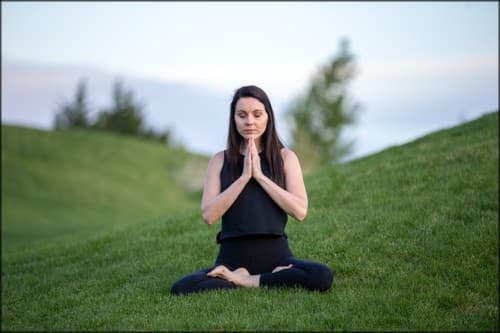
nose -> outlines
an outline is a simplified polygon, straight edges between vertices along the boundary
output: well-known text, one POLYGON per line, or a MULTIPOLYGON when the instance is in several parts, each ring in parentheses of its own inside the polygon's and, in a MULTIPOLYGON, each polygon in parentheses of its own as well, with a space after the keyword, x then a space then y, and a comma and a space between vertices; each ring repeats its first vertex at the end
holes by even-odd
POLYGON ((254 118, 250 115, 246 117, 246 123, 244 124, 248 125, 252 125, 254 121, 254 118))

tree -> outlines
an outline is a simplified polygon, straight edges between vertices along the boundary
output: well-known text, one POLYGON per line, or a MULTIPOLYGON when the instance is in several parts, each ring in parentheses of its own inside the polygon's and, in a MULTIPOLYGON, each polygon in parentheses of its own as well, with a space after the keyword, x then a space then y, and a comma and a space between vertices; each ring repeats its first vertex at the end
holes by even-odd
POLYGON ((135 102, 131 91, 124 90, 121 81, 117 80, 114 85, 113 92, 113 104, 111 108, 107 110, 102 110, 98 115, 95 125, 95 127, 120 133, 125 134, 140 135, 141 133, 143 122, 143 117, 142 112, 143 106, 135 102))
POLYGON ((123 86, 120 80, 116 80, 113 87, 112 102, 112 106, 108 109, 101 110, 93 123, 89 120, 89 109, 87 99, 87 92, 85 80, 81 79, 78 84, 74 102, 61 105, 60 111, 56 113, 54 124, 55 129, 66 129, 74 127, 93 128, 141 137, 145 139, 157 141, 169 145, 173 145, 173 133, 171 129, 167 128, 163 130, 157 131, 152 128, 146 128, 142 112, 143 106, 136 102, 131 91, 126 91, 123 86))
POLYGON ((55 129, 65 129, 75 127, 81 127, 83 128, 91 126, 88 118, 89 112, 90 114, 87 98, 86 82, 82 79, 78 83, 74 102, 65 103, 61 106, 60 111, 56 113, 54 125, 55 129))
POLYGON ((163 131, 157 131, 152 128, 147 128, 149 129, 143 129, 140 134, 140 136, 146 139, 152 140, 154 141, 158 141, 167 145, 173 145, 173 130, 169 128, 167 128, 163 131))
POLYGON ((353 124, 356 120, 360 105, 351 101, 347 92, 347 85, 354 78, 356 69, 353 56, 349 50, 349 43, 347 39, 342 39, 339 44, 340 50, 313 78, 304 95, 297 98, 287 114, 292 126, 292 146, 301 159, 304 170, 308 172, 322 165, 336 163, 352 150, 353 142, 345 142, 341 137, 342 129, 347 125, 353 124))

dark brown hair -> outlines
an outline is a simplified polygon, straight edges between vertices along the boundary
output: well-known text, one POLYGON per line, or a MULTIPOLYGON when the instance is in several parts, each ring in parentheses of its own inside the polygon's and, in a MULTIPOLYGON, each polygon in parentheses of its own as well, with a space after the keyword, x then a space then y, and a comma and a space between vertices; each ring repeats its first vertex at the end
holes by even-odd
POLYGON ((268 122, 265 131, 262 135, 261 140, 264 156, 270 168, 270 178, 281 187, 285 189, 284 165, 280 150, 285 146, 279 138, 276 130, 274 114, 270 101, 266 93, 259 87, 251 85, 252 86, 243 86, 235 91, 230 107, 229 127, 227 145, 227 158, 229 163, 230 173, 233 180, 240 176, 238 173, 241 169, 241 165, 238 165, 240 150, 244 142, 244 138, 238 133, 234 118, 237 101, 241 98, 246 97, 252 97, 258 100, 264 105, 268 118, 268 122))

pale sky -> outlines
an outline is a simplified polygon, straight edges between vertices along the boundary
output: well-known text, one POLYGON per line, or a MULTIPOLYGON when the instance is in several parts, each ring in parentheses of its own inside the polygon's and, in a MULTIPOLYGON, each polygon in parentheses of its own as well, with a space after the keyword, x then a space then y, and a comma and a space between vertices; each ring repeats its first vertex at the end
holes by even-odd
POLYGON ((256 84, 265 89, 270 96, 285 101, 292 100, 307 84, 311 75, 337 52, 340 38, 348 38, 360 72, 351 85, 351 94, 365 107, 358 126, 350 132, 365 145, 358 154, 375 150, 373 142, 381 141, 378 148, 403 141, 441 127, 455 125, 459 119, 467 120, 498 107, 498 2, 472 2, 185 2, 22 2, 2 3, 2 60, 35 64, 92 66, 113 72, 149 78, 200 84, 210 89, 227 94, 243 84, 256 84), (418 114, 420 109, 425 116, 425 125, 419 125, 418 114), (392 139, 384 138, 382 132, 392 127, 392 139), (378 121, 378 128, 370 127, 378 121))

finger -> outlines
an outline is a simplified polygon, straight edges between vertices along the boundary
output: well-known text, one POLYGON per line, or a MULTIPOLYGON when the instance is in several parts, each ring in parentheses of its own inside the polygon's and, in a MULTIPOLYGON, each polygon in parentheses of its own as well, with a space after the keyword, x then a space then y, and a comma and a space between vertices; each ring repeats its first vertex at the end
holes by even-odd
POLYGON ((253 142, 252 149, 254 153, 258 155, 258 153, 256 145, 254 139, 253 142))
POLYGON ((252 161, 252 157, 250 147, 247 147, 247 149, 245 155, 245 162, 249 163, 249 165, 252 161))
POLYGON ((255 146, 255 143, 252 137, 251 139, 250 137, 249 142, 249 146, 250 152, 253 156, 254 152, 255 146))

